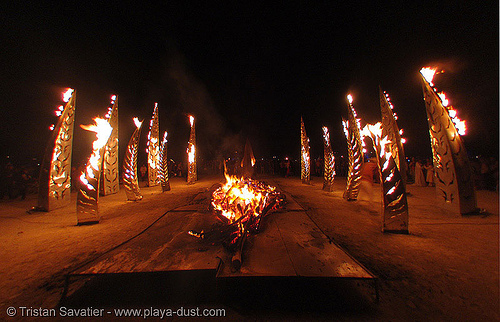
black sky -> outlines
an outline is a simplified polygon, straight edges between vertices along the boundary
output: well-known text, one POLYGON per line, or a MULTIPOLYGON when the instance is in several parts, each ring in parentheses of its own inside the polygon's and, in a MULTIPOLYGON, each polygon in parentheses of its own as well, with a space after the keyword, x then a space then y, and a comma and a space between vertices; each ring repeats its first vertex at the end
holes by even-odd
MULTIPOLYGON (((233 4, 220 5, 178 4, 126 4, 122 2, 85 2, 78 5, 53 2, 32 4, 16 2, 1 8, 2 75, 0 84, 2 128, 1 156, 24 159, 42 156, 50 133, 47 128, 56 121, 53 111, 60 104, 59 96, 63 87, 77 88, 77 124, 89 124, 94 116, 105 114, 110 94, 119 94, 121 151, 133 132, 131 117, 138 116, 149 122, 155 101, 159 103, 161 132, 168 130, 170 138, 169 148, 174 158, 183 158, 189 131, 187 112, 197 116, 197 136, 201 155, 208 158, 224 155, 242 146, 245 137, 250 137, 256 157, 285 156, 299 157, 300 116, 304 116, 314 158, 322 154, 321 125, 330 127, 333 149, 341 154, 345 153, 346 146, 341 127, 341 117, 346 115, 346 94, 351 91, 355 98, 354 105, 361 119, 374 123, 379 120, 378 85, 389 93, 408 141, 405 147, 407 155, 431 155, 425 110, 418 71, 421 67, 436 63, 447 72, 436 77, 436 88, 445 91, 462 118, 467 120, 469 130, 464 140, 470 154, 498 155, 498 38, 499 34, 498 3, 454 2, 407 2, 389 5, 323 2, 261 6, 233 4)), ((75 134, 75 159, 84 160, 88 155, 93 135, 78 129, 75 134)))

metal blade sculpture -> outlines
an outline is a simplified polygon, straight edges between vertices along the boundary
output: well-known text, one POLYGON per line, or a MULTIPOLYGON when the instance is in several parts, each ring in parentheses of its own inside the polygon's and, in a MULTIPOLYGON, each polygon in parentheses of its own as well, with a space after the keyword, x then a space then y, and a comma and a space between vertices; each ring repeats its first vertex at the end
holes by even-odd
POLYGON ((112 106, 106 116, 110 125, 113 129, 104 150, 103 162, 102 169, 103 167, 103 172, 100 189, 101 195, 108 195, 116 193, 119 191, 119 174, 118 151, 118 97, 114 94, 111 98, 111 102, 112 106))
POLYGON ((367 125, 366 127, 372 140, 376 153, 378 164, 378 169, 382 194, 381 201, 382 227, 382 232, 408 234, 408 223, 409 219, 408 212, 408 205, 407 201, 406 186, 395 160, 394 155, 391 151, 392 142, 388 140, 388 136, 383 136, 382 124, 378 123, 375 125, 367 125))
POLYGON ((396 114, 393 111, 393 106, 387 93, 383 92, 379 86, 379 93, 381 110, 382 120, 382 137, 387 137, 390 142, 391 142, 389 147, 392 155, 405 184, 407 179, 407 165, 406 160, 399 128, 396 122, 397 118, 396 114))
POLYGON ((187 152, 188 156, 188 165, 187 184, 194 184, 197 180, 197 176, 196 153, 196 148, 195 125, 195 121, 193 116, 189 115, 190 125, 191 125, 190 136, 188 144, 187 152))
POLYGON ((160 180, 162 191, 163 192, 171 190, 169 180, 168 166, 167 147, 167 132, 165 131, 161 146, 159 163, 158 176, 160 180))
POLYGON ((98 223, 100 221, 100 217, 98 211, 99 185, 99 178, 101 171, 103 148, 111 135, 112 129, 110 125, 106 119, 98 118, 94 118, 95 124, 88 126, 81 126, 83 129, 96 132, 96 139, 93 143, 92 147, 93 147, 92 153, 83 172, 80 177, 80 185, 77 196, 77 219, 78 225, 98 223))
POLYGON ((441 100, 430 83, 422 76, 423 92, 426 109, 433 154, 433 160, 436 189, 438 194, 444 202, 454 205, 458 204, 459 211, 462 215, 472 213, 478 212, 476 197, 470 162, 461 138, 457 130, 441 100))
POLYGON ((141 200, 142 196, 140 193, 139 189, 137 171, 137 161, 138 149, 142 124, 137 118, 134 118, 134 122, 136 126, 135 130, 129 141, 126 152, 125 157, 123 164, 123 182, 127 198, 127 200, 134 201, 141 200))
POLYGON ((148 136, 148 145, 146 151, 148 154, 148 184, 150 187, 158 185, 158 178, 159 156, 159 130, 158 109, 158 105, 156 102, 155 105, 152 118, 150 122, 150 130, 148 136))
POLYGON ((253 178, 254 171, 254 167, 256 162, 250 142, 248 138, 247 138, 244 149, 244 154, 243 158, 240 163, 241 173, 242 178, 249 179, 253 178))
POLYGON ((352 105, 352 96, 348 95, 349 102, 348 111, 348 120, 343 120, 344 131, 347 139, 348 155, 348 174, 346 188, 342 197, 348 201, 358 200, 357 199, 359 192, 359 188, 361 181, 361 173, 364 162, 363 153, 363 148, 360 133, 360 127, 358 119, 356 117, 356 113, 352 105))
POLYGON ((305 126, 303 120, 302 116, 301 119, 301 177, 302 183, 306 184, 310 184, 310 158, 309 139, 306 134, 305 126))
POLYGON ((334 191, 333 190, 333 185, 335 173, 335 161, 332 149, 330 142, 330 138, 328 128, 325 126, 322 127, 323 132, 324 154, 324 177, 323 190, 330 192, 334 191))
POLYGON ((57 125, 53 128, 53 133, 46 149, 39 176, 38 205, 32 209, 38 211, 48 211, 70 204, 71 174, 72 144, 73 140, 74 122, 74 116, 76 104, 76 90, 70 89, 64 95, 64 101, 68 103, 64 107, 60 106, 56 114, 60 114, 57 125))

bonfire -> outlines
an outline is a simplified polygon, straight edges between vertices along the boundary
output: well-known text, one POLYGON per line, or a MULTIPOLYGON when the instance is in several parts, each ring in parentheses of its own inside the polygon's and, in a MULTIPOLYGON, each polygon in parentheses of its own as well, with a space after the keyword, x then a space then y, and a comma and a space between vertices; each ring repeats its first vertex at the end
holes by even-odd
POLYGON ((240 178, 226 174, 226 183, 214 191, 212 195, 211 207, 218 221, 208 232, 203 231, 199 232, 190 231, 189 234, 199 238, 204 239, 212 244, 221 243, 232 255, 232 264, 235 269, 239 269, 241 265, 241 256, 246 238, 251 234, 255 234, 259 232, 263 218, 272 212, 282 207, 285 201, 285 196, 276 190, 276 188, 265 183, 247 178, 240 178))

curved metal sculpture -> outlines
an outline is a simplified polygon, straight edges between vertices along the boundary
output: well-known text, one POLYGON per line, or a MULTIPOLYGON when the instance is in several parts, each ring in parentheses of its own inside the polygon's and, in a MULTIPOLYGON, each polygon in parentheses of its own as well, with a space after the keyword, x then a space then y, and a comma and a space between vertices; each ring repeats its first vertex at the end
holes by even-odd
POLYGON ((330 192, 334 191, 333 190, 333 185, 335 173, 335 161, 332 149, 330 142, 330 138, 328 128, 325 126, 322 127, 323 132, 324 154, 324 177, 323 190, 330 192))
POLYGON ((53 129, 53 133, 49 142, 46 148, 40 171, 38 193, 38 205, 32 209, 38 211, 48 211, 70 204, 71 174, 72 144, 73 140, 74 122, 74 116, 76 104, 76 91, 72 89, 68 89, 64 95, 65 106, 60 106, 56 113, 59 117, 58 123, 53 129))
POLYGON ((171 190, 169 180, 168 166, 167 147, 167 132, 165 131, 163 139, 161 144, 161 148, 159 158, 159 163, 158 176, 160 180, 162 191, 163 192, 171 190))
POLYGON ((241 177, 245 179, 249 179, 253 178, 254 171, 254 167, 256 162, 250 142, 248 138, 247 138, 244 149, 244 153, 243 158, 240 163, 241 173, 241 177))
POLYGON ((309 139, 307 136, 302 116, 301 118, 301 177, 302 183, 306 184, 310 184, 310 158, 309 139))
POLYGON ((187 184, 194 184, 197 180, 197 175, 196 152, 196 148, 195 125, 195 121, 193 116, 189 115, 190 125, 191 127, 190 132, 190 136, 188 144, 187 152, 188 156, 188 165, 187 184))
POLYGON ((106 116, 110 125, 113 129, 104 150, 103 161, 103 172, 100 189, 101 195, 108 195, 116 193, 119 191, 119 173, 118 150, 118 97, 114 94, 111 98, 111 102, 112 106, 106 116))
POLYGON ((407 165, 404 151, 403 144, 399 129, 396 121, 397 117, 395 113, 393 113, 393 106, 387 93, 383 92, 379 86, 379 93, 381 110, 382 120, 382 138, 386 137, 390 142, 390 151, 392 155, 400 173, 404 183, 406 184, 407 176, 407 165))
POLYGON ((461 138, 447 110, 438 96, 432 86, 432 79, 428 82, 421 71, 424 98, 426 109, 433 154, 433 160, 436 189, 438 194, 444 202, 456 205, 458 201, 459 212, 463 215, 478 212, 476 197, 470 162, 461 138))
POLYGON ((148 143, 146 151, 148 155, 148 184, 150 187, 158 185, 158 178, 159 156, 159 130, 158 109, 158 105, 156 102, 155 105, 152 118, 150 122, 150 130, 148 134, 148 143))
POLYGON ((127 148, 123 165, 123 181, 126 194, 127 200, 134 201, 141 200, 142 196, 139 191, 137 171, 137 159, 139 142, 142 124, 137 118, 134 118, 134 122, 136 126, 136 129, 130 139, 127 148))
POLYGON ((360 128, 359 121, 356 117, 356 113, 352 104, 352 96, 348 95, 349 104, 348 109, 348 120, 343 120, 344 131, 347 139, 348 155, 348 174, 346 188, 342 197, 348 201, 358 200, 357 199, 359 192, 359 188, 361 181, 361 173, 364 162, 363 153, 363 148, 360 133, 360 128))
POLYGON ((84 171, 80 177, 80 185, 77 197, 77 217, 78 225, 98 223, 100 219, 98 211, 99 186, 102 161, 103 148, 108 140, 112 130, 111 126, 106 119, 98 118, 94 118, 95 124, 87 126, 81 126, 83 129, 96 132, 96 139, 92 145, 93 149, 84 171))
POLYGON ((378 169, 382 194, 381 202, 382 224, 382 231, 390 233, 399 233, 408 234, 408 221, 409 223, 407 196, 406 191, 406 186, 395 160, 392 148, 393 144, 388 138, 388 136, 383 136, 382 124, 378 123, 375 125, 367 125, 366 127, 372 140, 378 163, 378 169))

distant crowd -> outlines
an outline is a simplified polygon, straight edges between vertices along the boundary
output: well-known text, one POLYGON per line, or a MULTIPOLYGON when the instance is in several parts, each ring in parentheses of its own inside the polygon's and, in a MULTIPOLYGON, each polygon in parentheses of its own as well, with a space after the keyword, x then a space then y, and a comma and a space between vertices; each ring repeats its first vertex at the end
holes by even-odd
MULTIPOLYGON (((17 166, 13 161, 9 161, 0 166, 0 199, 25 199, 28 194, 35 194, 38 190, 39 165, 29 165, 17 166)), ((476 157, 471 159, 472 171, 476 190, 483 190, 498 191, 499 174, 498 169, 498 158, 492 157, 476 157)), ((254 168, 255 175, 275 175, 283 177, 300 176, 300 160, 273 157, 269 159, 257 159, 254 168)), ((430 158, 411 157, 407 159, 407 182, 414 185, 431 187, 435 186, 434 166, 430 158)), ((223 160, 199 160, 197 165, 199 174, 224 174, 223 160)), ((187 164, 169 159, 169 177, 187 177, 187 164)), ((372 182, 378 182, 378 173, 376 162, 372 159, 365 162, 362 177, 371 178, 372 182)), ((347 157, 335 156, 335 168, 336 176, 343 177, 347 176, 348 165, 347 157)), ((311 159, 311 176, 323 177, 323 158, 311 159)), ((230 173, 237 173, 236 169, 241 162, 238 158, 226 159, 226 167, 230 173)), ((143 163, 138 168, 138 181, 148 181, 147 164, 143 163)), ((72 190, 75 190, 77 180, 85 165, 72 168, 72 190)))

